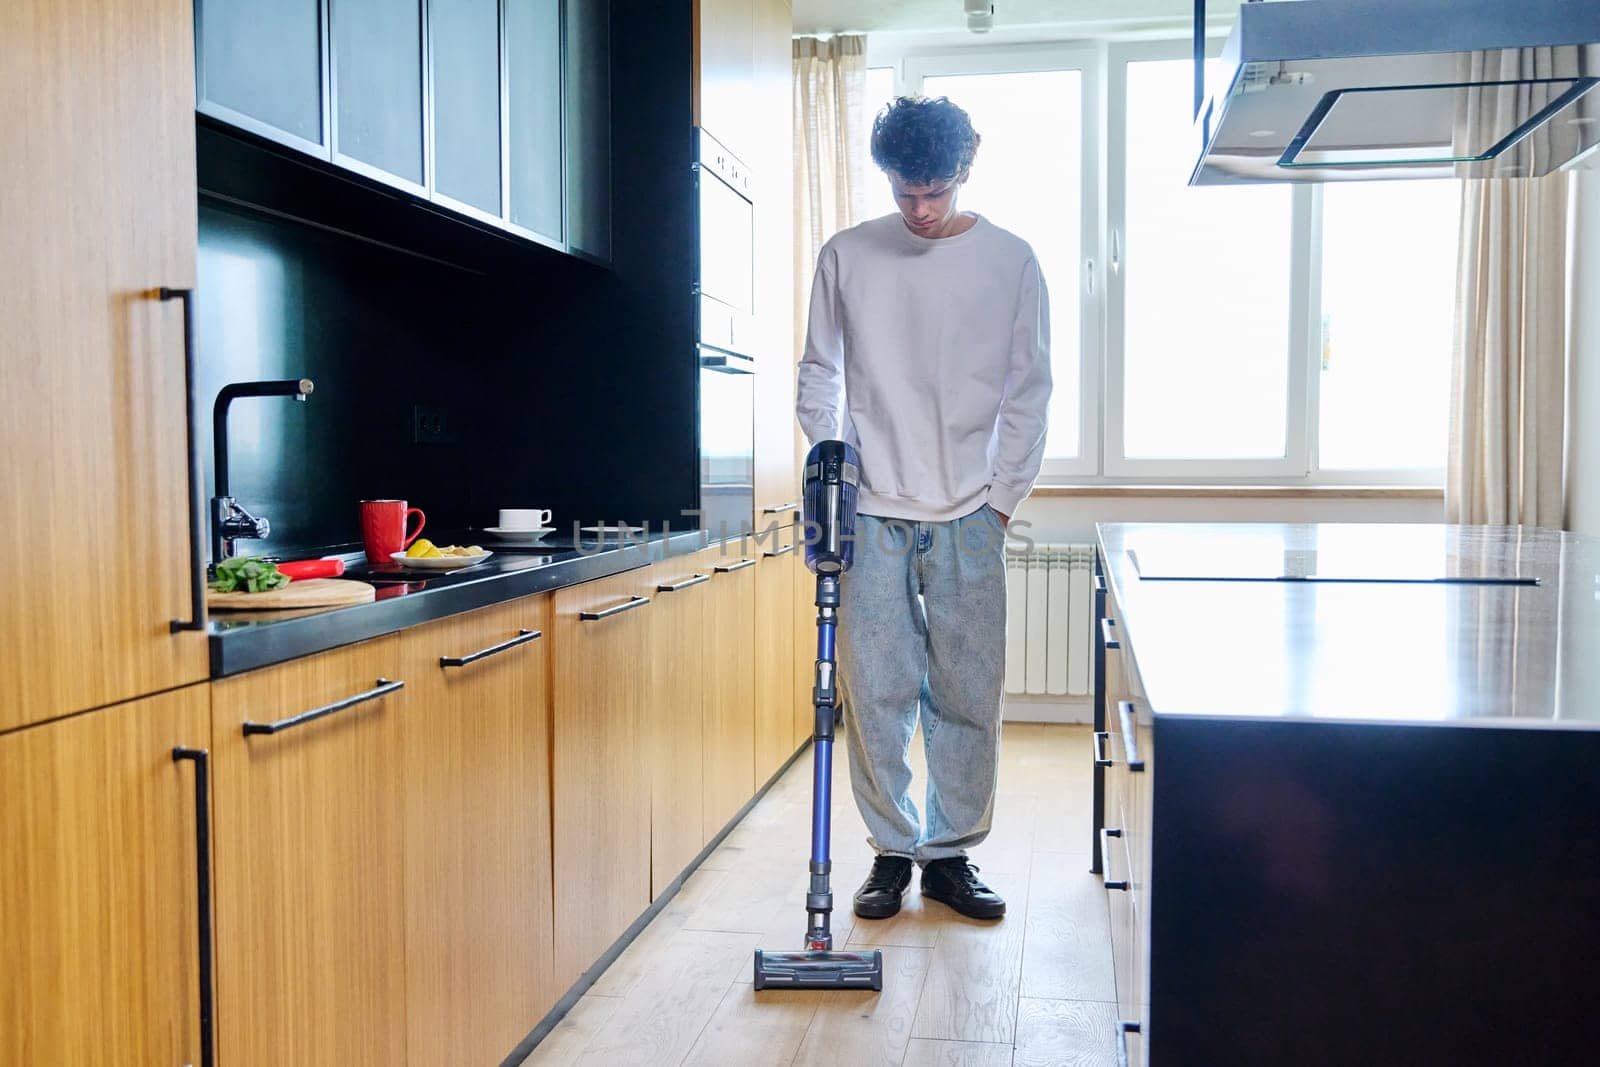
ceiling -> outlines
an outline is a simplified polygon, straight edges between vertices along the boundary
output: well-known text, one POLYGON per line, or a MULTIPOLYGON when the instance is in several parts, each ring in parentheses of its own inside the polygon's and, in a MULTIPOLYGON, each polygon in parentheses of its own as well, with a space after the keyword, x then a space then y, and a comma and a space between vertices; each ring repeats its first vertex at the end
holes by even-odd
MULTIPOLYGON (((966 30, 963 0, 793 0, 793 21, 796 34, 827 34, 846 31, 910 33, 966 30)), ((994 0, 996 31, 1034 30, 1069 31, 1075 26, 1101 28, 1120 25, 1133 30, 1142 26, 1165 26, 1192 21, 1193 0, 994 0)), ((1231 17, 1241 0, 1209 0, 1208 13, 1231 17)))

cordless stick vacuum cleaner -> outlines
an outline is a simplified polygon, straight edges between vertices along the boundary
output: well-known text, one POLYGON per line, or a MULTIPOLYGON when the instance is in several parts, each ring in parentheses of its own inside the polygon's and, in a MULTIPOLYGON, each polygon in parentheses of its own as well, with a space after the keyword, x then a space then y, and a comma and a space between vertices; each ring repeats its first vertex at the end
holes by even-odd
POLYGON ((851 566, 860 462, 854 449, 840 441, 823 441, 812 447, 803 472, 806 565, 817 576, 818 642, 813 701, 815 711, 812 831, 809 891, 806 898, 807 926, 804 951, 790 952, 755 951, 753 988, 860 989, 882 990, 882 951, 860 952, 834 951, 830 924, 832 907, 830 841, 832 754, 838 700, 835 681, 834 646, 840 600, 840 575, 851 566))

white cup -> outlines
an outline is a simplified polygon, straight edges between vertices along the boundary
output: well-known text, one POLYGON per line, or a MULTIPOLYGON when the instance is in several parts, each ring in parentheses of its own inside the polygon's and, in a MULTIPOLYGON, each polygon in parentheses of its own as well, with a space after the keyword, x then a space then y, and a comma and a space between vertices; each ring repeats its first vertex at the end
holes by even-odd
POLYGON ((500 509, 498 527, 503 530, 528 531, 547 528, 553 514, 550 509, 500 509))

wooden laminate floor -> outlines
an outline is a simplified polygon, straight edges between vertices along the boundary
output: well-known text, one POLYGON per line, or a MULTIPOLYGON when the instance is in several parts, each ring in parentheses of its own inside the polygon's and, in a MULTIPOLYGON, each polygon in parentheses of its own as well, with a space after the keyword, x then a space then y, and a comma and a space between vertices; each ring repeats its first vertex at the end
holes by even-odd
MULTIPOLYGON (((901 914, 889 920, 857 920, 849 909, 851 896, 871 864, 865 831, 851 796, 842 748, 835 766, 834 835, 835 944, 882 947, 885 959, 884 992, 752 991, 752 950, 799 948, 805 920, 811 760, 798 760, 533 1053, 524 1064, 698 1064, 961 1065, 965 1067, 1113 1065, 1116 1010, 1106 896, 1089 867, 1091 742, 1088 726, 1012 724, 1005 729, 993 833, 972 855, 986 880, 1007 898, 1009 915, 998 923, 973 922, 918 894, 915 879, 901 914)), ((918 804, 924 776, 919 737, 913 743, 918 804)))

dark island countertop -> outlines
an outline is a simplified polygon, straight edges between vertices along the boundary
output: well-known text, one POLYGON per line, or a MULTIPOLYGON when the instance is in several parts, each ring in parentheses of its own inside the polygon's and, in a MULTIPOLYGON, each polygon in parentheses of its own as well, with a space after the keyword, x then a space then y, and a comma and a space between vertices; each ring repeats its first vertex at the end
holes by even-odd
MULTIPOLYGON (((708 546, 702 531, 653 533, 627 542, 615 534, 603 539, 578 542, 553 536, 540 548, 503 548, 483 542, 495 555, 483 564, 454 572, 402 572, 395 568, 370 568, 359 551, 331 553, 347 560, 347 578, 372 581, 376 589, 376 602, 340 608, 297 612, 212 612, 208 625, 211 677, 231 675, 375 637, 462 612, 534 594, 549 592, 647 565, 673 555, 687 555, 708 546)), ((729 555, 743 552, 737 539, 726 544, 729 555)), ((458 543, 476 543, 470 533, 455 538, 458 543)))
POLYGON ((1150 707, 1155 714, 1407 724, 1435 724, 1600 729, 1600 540, 1546 529, 1431 525, 1249 524, 1101 524, 1098 543, 1150 707))

